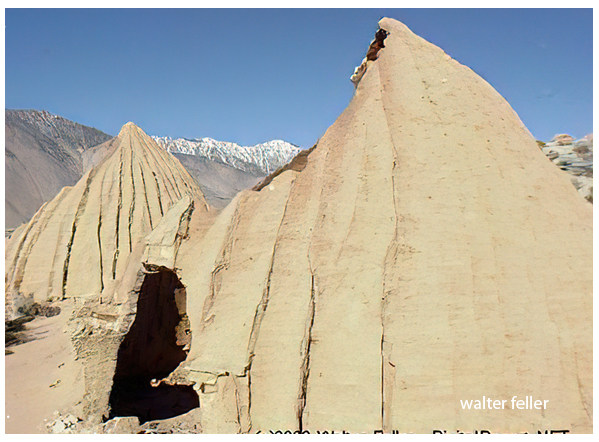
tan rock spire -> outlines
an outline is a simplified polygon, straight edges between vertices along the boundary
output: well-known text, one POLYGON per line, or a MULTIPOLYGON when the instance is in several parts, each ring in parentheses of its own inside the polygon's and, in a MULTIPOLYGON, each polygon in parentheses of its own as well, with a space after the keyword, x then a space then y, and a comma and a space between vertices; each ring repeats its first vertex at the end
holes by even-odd
POLYGON ((171 206, 186 196, 196 201, 195 209, 202 212, 207 209, 204 198, 198 186, 176 159, 162 149, 136 125, 127 122, 117 137, 94 150, 108 156, 99 165, 92 169, 72 188, 64 188, 56 197, 41 208, 29 223, 15 232, 7 245, 6 256, 6 270, 7 314, 13 315, 23 303, 68 297, 88 298, 111 291, 126 267, 128 257, 137 243, 155 227, 171 206))
POLYGON ((438 429, 448 431, 534 432, 555 429, 592 432, 592 209, 542 153, 510 105, 483 79, 393 19, 382 19, 379 25, 389 33, 376 61, 370 62, 347 109, 319 141, 302 171, 286 170, 258 192, 244 191, 217 217, 207 234, 182 243, 176 264, 187 291, 187 309, 193 336, 190 355, 177 372, 197 384, 204 432, 252 432, 282 429, 372 432, 376 430, 425 433, 438 429), (463 410, 460 401, 484 398, 507 400, 505 410, 463 410), (550 401, 544 410, 511 409, 511 397, 550 401))

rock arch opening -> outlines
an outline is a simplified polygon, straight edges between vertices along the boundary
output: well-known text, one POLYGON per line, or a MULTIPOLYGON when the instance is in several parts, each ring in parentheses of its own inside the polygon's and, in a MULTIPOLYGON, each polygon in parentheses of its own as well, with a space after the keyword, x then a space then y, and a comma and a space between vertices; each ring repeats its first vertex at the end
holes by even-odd
POLYGON ((165 419, 183 414, 199 406, 199 397, 190 385, 171 385, 163 381, 187 357, 191 336, 186 311, 186 290, 174 271, 161 267, 145 275, 140 291, 135 319, 119 348, 116 367, 109 402, 110 407, 109 418, 121 416, 137 416, 141 423, 152 420, 165 419))

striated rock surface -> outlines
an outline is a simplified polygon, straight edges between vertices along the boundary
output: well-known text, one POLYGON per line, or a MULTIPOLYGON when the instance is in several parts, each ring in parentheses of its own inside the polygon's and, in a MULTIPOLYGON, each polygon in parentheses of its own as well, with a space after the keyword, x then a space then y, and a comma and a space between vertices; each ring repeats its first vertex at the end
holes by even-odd
POLYGON ((197 228, 201 214, 192 214, 187 239, 181 244, 175 265, 187 295, 187 310, 193 338, 189 355, 171 377, 192 382, 199 396, 202 431, 209 433, 290 431, 407 432, 458 431, 533 432, 562 428, 572 432, 592 432, 592 206, 579 197, 568 179, 539 150, 532 136, 505 100, 481 78, 395 20, 382 19, 379 26, 390 34, 358 83, 353 101, 305 159, 304 167, 283 171, 258 191, 242 191, 208 227, 197 228), (484 397, 508 401, 505 410, 463 410, 460 400, 480 400, 484 397), (513 409, 509 401, 512 397, 548 400, 547 409, 513 409))
POLYGON ((91 147, 105 142, 112 137, 96 129, 78 124, 46 111, 26 110, 7 110, 5 112, 5 209, 5 227, 10 229, 30 220, 34 213, 47 201, 53 198, 65 186, 72 186, 78 181, 86 169, 82 159, 83 153, 91 147))
POLYGON ((569 135, 562 134, 560 135, 555 135, 551 141, 541 146, 543 153, 555 164, 561 169, 569 174, 572 183, 578 191, 580 195, 590 202, 593 202, 593 136, 590 134, 579 140, 575 140, 569 135))
MULTIPOLYGON (((9 233, 21 224, 28 222, 40 207, 59 193, 63 187, 74 185, 87 171, 101 162, 108 152, 104 143, 113 137, 93 128, 84 126, 46 111, 28 110, 5 110, 5 157, 6 185, 5 218, 6 228, 9 233)), ((217 141, 207 138, 196 140, 172 139, 168 137, 154 137, 161 147, 173 154, 183 165, 199 185, 208 203, 215 208, 222 208, 240 191, 253 186, 267 175, 293 158, 301 149, 280 139, 250 147, 243 147, 233 143, 217 141)))
POLYGON ((124 126, 119 135, 98 149, 104 157, 97 166, 88 171, 74 187, 66 187, 52 200, 47 203, 37 212, 29 223, 17 229, 6 246, 6 260, 5 277, 8 317, 18 316, 18 312, 34 302, 70 298, 88 299, 103 294, 110 297, 115 286, 122 276, 136 244, 155 228, 171 206, 186 197, 188 206, 195 200, 195 209, 201 212, 207 210, 204 198, 198 186, 182 166, 132 122, 124 126))
MULTIPOLYGON (((212 216, 199 187, 178 161, 160 147, 132 122, 122 128, 119 136, 94 150, 90 161, 97 164, 73 188, 64 188, 57 197, 43 206, 28 224, 17 229, 6 245, 6 314, 9 318, 31 311, 30 305, 41 300, 59 300, 53 305, 70 306, 72 314, 56 317, 67 325, 65 331, 73 346, 62 344, 76 357, 68 362, 83 371, 77 390, 69 391, 68 399, 60 401, 53 396, 45 407, 55 407, 68 418, 56 418, 45 428, 52 433, 115 433, 151 430, 154 426, 139 427, 140 423, 170 418, 198 407, 198 399, 191 386, 151 386, 151 379, 167 376, 186 357, 190 343, 189 321, 185 311, 185 291, 174 272, 174 263, 181 241, 185 237, 192 212, 205 214, 198 218, 210 220, 212 216), (135 415, 136 419, 115 419, 104 425, 106 419, 135 415)), ((34 406, 35 395, 13 395, 8 403, 11 410, 30 410, 28 421, 39 423, 48 417, 45 409, 34 406)), ((14 347, 14 363, 6 379, 16 379, 16 366, 33 367, 37 356, 20 347, 14 347)), ((37 370, 29 368, 22 372, 23 382, 33 386, 39 384, 37 370)), ((16 420, 12 431, 24 432, 16 420)))
POLYGON ((219 214, 207 210, 203 196, 180 165, 131 123, 97 155, 98 166, 39 210, 30 223, 16 231, 7 245, 6 283, 10 314, 29 301, 58 296, 75 307, 68 331, 84 373, 83 400, 73 412, 68 408, 48 428, 56 432, 156 432, 251 433, 275 431, 396 432, 468 431, 527 432, 562 430, 592 433, 592 206, 580 198, 566 175, 548 161, 511 107, 488 83, 395 20, 382 19, 379 26, 389 34, 358 82, 350 105, 315 146, 250 190, 241 191, 219 214), (464 409, 459 402, 484 399, 506 400, 505 409, 464 409), (549 401, 545 409, 513 409, 512 397, 549 401))

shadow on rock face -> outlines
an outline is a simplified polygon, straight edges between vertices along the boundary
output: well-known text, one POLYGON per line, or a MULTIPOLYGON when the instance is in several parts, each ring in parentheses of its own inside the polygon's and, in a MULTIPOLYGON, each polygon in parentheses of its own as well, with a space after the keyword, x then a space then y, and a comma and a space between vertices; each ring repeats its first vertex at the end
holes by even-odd
POLYGON ((199 406, 199 398, 191 386, 158 384, 154 381, 167 377, 187 356, 186 339, 181 338, 181 330, 188 328, 187 317, 185 313, 185 289, 174 272, 167 269, 160 270, 146 275, 139 294, 136 317, 118 351, 117 362, 110 399, 110 418, 121 416, 137 416, 141 423, 151 420, 170 418, 187 412, 199 406))
POLYGON ((184 414, 193 409, 199 407, 199 398, 192 386, 162 384, 156 387, 145 385, 133 385, 121 381, 113 386, 111 397, 111 418, 117 416, 137 416, 142 424, 148 421, 166 419, 184 414))

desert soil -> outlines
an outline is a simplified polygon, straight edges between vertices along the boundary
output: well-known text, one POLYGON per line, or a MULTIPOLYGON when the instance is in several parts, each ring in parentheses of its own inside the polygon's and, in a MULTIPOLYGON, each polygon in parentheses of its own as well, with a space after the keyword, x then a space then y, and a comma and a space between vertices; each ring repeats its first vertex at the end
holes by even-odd
POLYGON ((66 329, 67 322, 73 310, 73 305, 69 300, 61 303, 62 313, 50 318, 38 317, 27 324, 26 336, 33 340, 9 348, 15 353, 5 356, 5 430, 6 434, 33 433, 46 433, 45 423, 50 422, 56 418, 53 412, 58 411, 62 414, 70 413, 81 416, 80 410, 81 404, 76 405, 84 395, 83 368, 77 358, 66 329))

